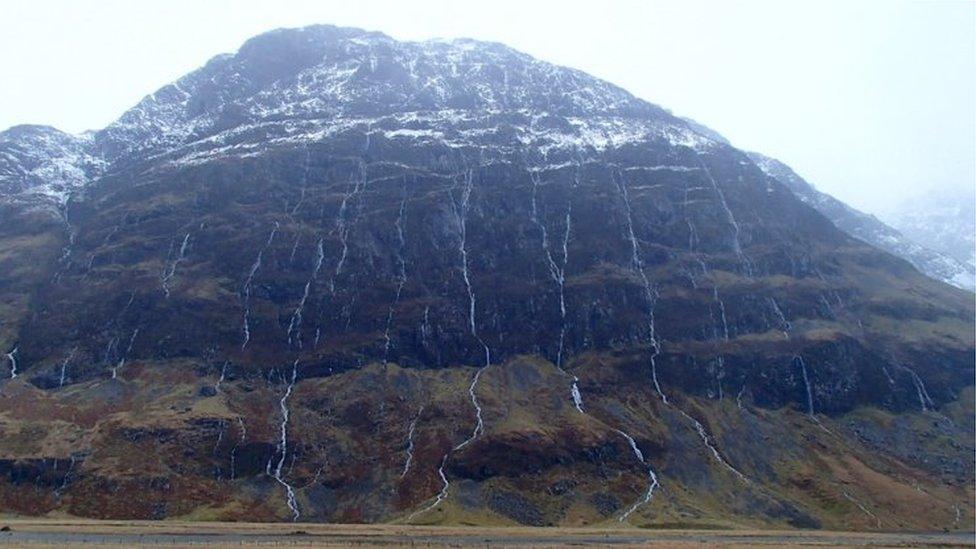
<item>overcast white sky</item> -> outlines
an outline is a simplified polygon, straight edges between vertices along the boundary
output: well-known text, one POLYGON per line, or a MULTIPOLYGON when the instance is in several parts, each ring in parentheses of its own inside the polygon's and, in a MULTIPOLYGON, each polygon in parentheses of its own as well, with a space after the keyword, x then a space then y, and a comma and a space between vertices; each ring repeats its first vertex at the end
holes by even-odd
POLYGON ((470 37, 503 42, 545 60, 576 67, 613 82, 646 99, 713 127, 741 148, 757 150, 783 160, 818 187, 868 212, 879 213, 897 202, 934 187, 960 187, 976 185, 976 1, 781 1, 570 1, 486 0, 481 2, 413 1, 50 0, 0 1, 0 128, 23 123, 43 123, 73 132, 103 127, 147 94, 199 66, 216 53, 235 51, 246 38, 273 28, 328 23, 379 30, 399 39, 470 37))

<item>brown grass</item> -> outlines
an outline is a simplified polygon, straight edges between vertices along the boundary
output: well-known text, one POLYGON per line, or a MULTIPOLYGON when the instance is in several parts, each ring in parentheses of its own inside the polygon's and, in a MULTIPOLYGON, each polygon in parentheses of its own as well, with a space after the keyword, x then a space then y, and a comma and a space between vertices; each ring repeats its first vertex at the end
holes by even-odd
MULTIPOLYGON (((172 521, 99 521, 68 518, 46 518, 40 519, 0 518, 0 526, 9 526, 12 532, 92 534, 86 547, 120 547, 118 537, 101 544, 96 536, 108 534, 133 537, 124 541, 126 546, 158 545, 177 546, 235 547, 253 545, 282 545, 292 547, 461 547, 469 546, 492 547, 514 546, 535 548, 576 546, 653 547, 665 548, 717 546, 726 547, 847 547, 851 546, 908 547, 971 547, 971 535, 861 533, 824 531, 698 530, 652 530, 597 528, 451 527, 380 525, 233 523, 172 521), (215 538, 204 543, 179 540, 183 535, 209 535, 215 538), (147 540, 140 541, 139 536, 152 536, 147 540)), ((30 545, 36 547, 64 547, 64 541, 45 541, 42 537, 30 545)), ((0 533, 0 543, 5 534, 0 533)))

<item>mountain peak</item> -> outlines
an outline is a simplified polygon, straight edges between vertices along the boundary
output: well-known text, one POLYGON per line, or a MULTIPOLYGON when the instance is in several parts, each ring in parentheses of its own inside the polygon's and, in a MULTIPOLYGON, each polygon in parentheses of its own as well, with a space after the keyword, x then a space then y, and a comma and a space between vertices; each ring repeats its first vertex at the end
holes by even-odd
POLYGON ((47 129, 17 129, 41 144, 14 139, 0 144, 1 180, 51 192, 58 216, 39 215, 15 201, 0 200, 0 362, 0 497, 0 513, 142 519, 195 516, 229 520, 567 525, 803 527, 935 530, 972 517, 973 295, 926 278, 909 264, 845 234, 730 145, 607 82, 497 45, 467 40, 400 42, 379 34, 324 26, 271 32, 155 92, 101 133, 78 139, 47 129))
POLYGON ((497 43, 463 39, 400 42, 380 33, 324 25, 295 29, 279 29, 248 40, 235 54, 216 57, 204 66, 152 94, 99 134, 111 158, 131 153, 150 154, 257 125, 272 133, 295 136, 303 122, 315 120, 315 127, 343 125, 343 121, 377 119, 409 113, 453 111, 449 118, 456 119, 458 111, 478 116, 501 112, 551 113, 563 116, 659 119, 685 126, 659 108, 637 98, 620 88, 579 71, 547 63, 497 43))

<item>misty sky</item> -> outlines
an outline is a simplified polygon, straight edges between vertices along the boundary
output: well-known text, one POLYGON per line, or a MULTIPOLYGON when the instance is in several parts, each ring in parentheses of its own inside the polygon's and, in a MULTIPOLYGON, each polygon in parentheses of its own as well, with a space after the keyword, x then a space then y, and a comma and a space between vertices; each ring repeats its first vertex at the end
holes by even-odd
POLYGON ((0 3, 0 128, 23 123, 43 123, 73 132, 104 127, 147 94, 199 66, 215 54, 235 51, 246 38, 273 28, 329 23, 382 31, 398 39, 469 37, 502 42, 545 60, 575 67, 618 84, 643 98, 717 129, 740 148, 760 151, 785 161, 819 188, 871 213, 877 213, 930 188, 971 187, 976 183, 976 1, 894 1, 632 1, 552 2, 494 0, 479 2, 419 1, 400 2, 175 0, 144 2, 116 0, 34 0, 0 3))

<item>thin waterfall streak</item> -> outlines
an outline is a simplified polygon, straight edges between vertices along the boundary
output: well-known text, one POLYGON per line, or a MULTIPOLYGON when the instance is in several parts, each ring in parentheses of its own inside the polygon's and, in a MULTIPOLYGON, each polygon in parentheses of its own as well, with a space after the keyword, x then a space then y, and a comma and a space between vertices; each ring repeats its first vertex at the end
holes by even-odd
POLYGON ((231 451, 230 456, 231 467, 230 478, 233 481, 236 477, 236 458, 238 447, 246 441, 247 432, 244 420, 241 416, 237 416, 237 420, 239 427, 240 434, 239 437, 231 451))
MULTIPOLYGON (((563 325, 561 336, 559 361, 557 365, 561 370, 563 343, 562 339, 565 335, 565 324, 566 312, 564 294, 565 274, 569 256, 568 249, 568 244, 571 233, 572 202, 570 201, 567 207, 562 243, 562 261, 560 266, 555 262, 551 254, 545 225, 540 222, 537 214, 536 193, 538 180, 533 177, 533 187, 532 204, 533 220, 540 228, 543 234, 543 245, 552 277, 558 284, 560 300, 560 313, 563 325)), ((648 489, 643 498, 634 504, 620 519, 622 521, 631 515, 636 509, 650 501, 654 491, 659 485, 657 475, 647 462, 631 436, 619 429, 614 429, 627 440, 635 454, 643 465, 648 466, 649 482, 648 489)), ((585 414, 583 399, 579 384, 579 377, 572 375, 571 394, 574 406, 579 413, 585 414)), ((579 185, 579 171, 582 161, 578 158, 574 177, 573 190, 579 185)))
POLYGON ((301 516, 293 488, 283 477, 283 467, 287 456, 288 446, 287 429, 290 417, 290 411, 288 407, 288 400, 291 395, 297 379, 297 367, 300 359, 296 359, 293 363, 291 378, 284 394, 280 400, 279 405, 282 416, 282 421, 280 425, 280 441, 278 447, 280 457, 274 470, 274 479, 286 489, 286 504, 293 514, 293 521, 297 521, 301 516))
POLYGON ((886 366, 882 365, 881 367, 882 371, 886 378, 890 386, 894 387, 895 385, 895 381, 891 374, 887 368, 886 366))
POLYGON ((717 303, 719 307, 723 333, 723 339, 727 341, 729 340, 729 332, 724 303, 720 296, 716 285, 713 285, 713 298, 717 303))
MULTIPOLYGON (((718 451, 702 423, 675 405, 674 407, 679 413, 691 422, 703 443, 716 461, 744 482, 749 483, 748 478, 726 460, 718 451)), ((722 337, 724 341, 729 341, 729 332, 724 302, 720 296, 716 282, 712 279, 712 293, 713 299, 719 307, 722 331, 722 337)), ((689 240, 689 251, 694 254, 702 270, 703 275, 710 275, 708 269, 700 254, 695 249, 697 242, 697 232, 694 225, 685 212, 690 235, 689 240)), ((656 368, 652 368, 653 381, 659 396, 664 404, 671 405, 661 388, 656 375, 656 368)), ((743 409, 741 399, 744 388, 744 384, 736 396, 736 403, 739 410, 743 409)), ((719 359, 720 368, 723 368, 724 360, 720 354, 719 359)), ((719 382, 719 394, 721 399, 722 387, 719 382)), ((687 189, 686 191, 686 204, 687 202, 687 189)))
POLYGON ((330 280, 330 293, 334 295, 336 280, 341 273, 348 255, 348 235, 349 231, 347 215, 350 200, 357 198, 365 190, 367 183, 367 172, 365 160, 360 160, 359 166, 360 172, 360 176, 357 180, 352 190, 343 196, 337 216, 335 230, 339 237, 341 246, 340 256, 337 262, 335 270, 330 280))
POLYGON ((871 518, 875 520, 877 526, 879 529, 882 525, 880 518, 873 513, 869 510, 862 504, 851 496, 846 491, 842 491, 842 495, 851 502, 855 504, 864 514, 871 518))
POLYGON ((67 367, 70 361, 71 361, 77 350, 77 347, 73 347, 65 358, 62 362, 60 371, 59 382, 59 388, 63 387, 66 379, 66 373, 67 367))
POLYGON ((459 251, 461 260, 462 276, 469 299, 468 316, 470 334, 478 339, 475 317, 476 309, 476 298, 471 283, 468 266, 468 252, 466 244, 467 228, 467 215, 472 187, 472 175, 469 169, 465 176, 465 185, 461 192, 461 204, 454 203, 454 213, 459 235, 459 251))
POLYGON ((489 363, 477 370, 468 389, 469 396, 476 413, 476 424, 470 436, 452 449, 455 451, 460 450, 472 442, 484 432, 484 424, 482 414, 482 409, 479 403, 475 392, 480 378, 484 371, 488 368, 489 363))
POLYGON ((308 180, 310 157, 310 152, 307 144, 305 144, 304 151, 303 172, 301 182, 302 185, 299 199, 294 207, 290 210, 290 216, 295 216, 303 204, 305 200, 307 188, 308 180))
POLYGON ((68 487, 77 459, 74 453, 69 455, 69 465, 59 485, 54 492, 54 497, 59 500, 61 496, 66 488, 68 487))
MULTIPOLYGON (((671 407, 684 417, 691 422, 693 426, 703 443, 710 452, 715 460, 733 473, 742 480, 748 483, 748 479, 722 456, 712 442, 710 437, 705 429, 703 424, 679 407, 671 403, 661 388, 656 375, 656 367, 652 364, 652 380, 659 397, 665 405, 671 407)), ((741 410, 741 391, 737 397, 737 404, 741 410)))
POLYGON ((424 410, 424 406, 421 406, 416 416, 414 417, 409 426, 407 440, 406 457, 403 470, 400 476, 401 479, 408 473, 413 460, 414 440, 414 434, 419 420, 424 410))
POLYGON ((902 366, 901 368, 909 373, 915 387, 922 411, 926 412, 935 407, 935 403, 930 397, 923 382, 916 372, 908 367, 902 366))
POLYGON ((652 363, 652 381, 655 389, 659 397, 665 405, 671 405, 667 397, 663 391, 660 384, 658 380, 656 369, 656 364, 652 363))
POLYGON ((441 463, 438 469, 438 474, 442 483, 442 488, 432 503, 425 507, 412 513, 407 517, 406 522, 410 522, 416 517, 426 513, 440 505, 447 497, 450 483, 444 471, 450 452, 447 452, 442 458, 441 463))
POLYGON ((118 362, 112 370, 111 375, 112 379, 117 379, 118 373, 124 366, 131 351, 135 340, 140 330, 139 328, 135 328, 130 338, 127 346, 123 354, 118 362))
POLYGON ((789 337, 791 332, 792 327, 790 323, 786 318, 776 299, 770 296, 767 300, 780 323, 779 329, 781 330, 786 337, 789 337))
POLYGON ((225 421, 222 418, 218 423, 219 427, 218 436, 212 449, 211 455, 216 456, 218 452, 220 444, 223 440, 224 435, 226 431, 227 426, 225 421))
POLYGON ((116 351, 119 339, 118 335, 111 338, 106 346, 104 353, 104 363, 112 363, 113 361, 114 352, 116 351))
POLYGON ((293 263, 295 258, 300 241, 301 237, 301 232, 296 233, 296 237, 292 247, 291 252, 289 256, 289 264, 293 263))
MULTIPOLYGON (((565 271, 568 260, 568 242, 571 230, 571 220, 572 202, 569 203, 565 217, 565 228, 562 241, 562 265, 557 264, 551 250, 547 227, 544 220, 539 217, 538 199, 539 177, 537 173, 531 171, 530 176, 532 182, 531 205, 531 220, 539 228, 541 235, 541 244, 550 276, 554 282, 558 292, 560 319, 560 329, 556 360, 557 369, 565 373, 563 366, 563 358, 566 330, 565 277, 565 271)), ((578 389, 574 375, 574 380, 569 393, 578 410, 582 411, 577 399, 578 389)))
MULTIPOLYGON (((697 252, 696 248, 698 240, 697 231, 689 216, 687 211, 685 211, 685 219, 686 223, 689 228, 689 250, 694 256, 702 271, 703 276, 711 278, 713 300, 718 306, 720 314, 721 326, 722 331, 721 334, 724 341, 729 341, 729 331, 725 305, 719 293, 717 282, 711 277, 707 266, 701 255, 697 252)), ((718 358, 720 371, 724 372, 724 358, 720 354, 718 358)), ((723 394, 721 380, 719 380, 719 398, 721 401, 723 394)), ((687 206, 688 198, 688 188, 685 189, 685 203, 687 206)), ((692 274, 692 285, 697 288, 697 284, 692 274)))
POLYGON ((726 200, 725 195, 707 167, 700 157, 696 156, 696 159, 714 191, 718 197, 729 224, 731 226, 733 239, 732 243, 733 251, 745 268, 747 276, 752 277, 752 264, 743 251, 740 241, 740 228, 738 223, 726 200))
POLYGON ((219 392, 221 384, 225 381, 226 377, 227 368, 229 364, 229 361, 225 360, 222 366, 220 374, 215 384, 214 389, 214 393, 219 392))
POLYGON ((165 267, 161 277, 161 284, 165 297, 168 298, 171 292, 170 289, 169 284, 171 280, 175 275, 178 266, 185 258, 190 237, 190 233, 188 231, 183 239, 179 249, 177 257, 165 267))
POLYGON ((403 227, 403 222, 406 203, 406 190, 404 182, 404 187, 402 195, 397 218, 394 225, 397 237, 397 249, 396 254, 398 269, 397 285, 394 299, 389 306, 384 334, 384 355, 383 362, 387 363, 389 356, 389 352, 392 344, 391 331, 395 311, 398 305, 407 279, 406 262, 404 257, 406 246, 403 227))
POLYGON ((316 260, 311 274, 304 287, 303 294, 292 315, 289 324, 286 334, 289 346, 297 341, 298 346, 301 347, 300 333, 303 316, 304 308, 309 295, 312 283, 314 282, 319 272, 324 260, 324 249, 323 238, 319 238, 317 245, 317 251, 316 260))
POLYGON ((69 211, 72 194, 69 192, 66 197, 64 203, 58 207, 58 212, 61 218, 68 238, 66 244, 62 249, 62 254, 58 262, 60 266, 53 279, 53 283, 59 283, 62 276, 66 270, 70 268, 72 263, 73 247, 78 233, 71 223, 69 216, 69 211))
POLYGON ((471 400, 476 412, 476 426, 471 436, 454 449, 456 450, 462 448, 475 439, 483 432, 483 424, 482 411, 475 392, 482 373, 491 365, 491 356, 490 349, 478 333, 476 323, 476 296, 471 283, 469 272, 467 242, 467 216, 473 184, 473 174, 469 169, 464 178, 465 183, 462 193, 460 206, 455 205, 455 214, 460 235, 459 248, 461 257, 462 273, 469 299, 469 321, 470 333, 480 344, 483 348, 485 355, 484 365, 477 371, 468 390, 471 400))
POLYGON ((624 201, 626 212, 628 234, 631 245, 631 263, 632 268, 642 281, 643 289, 648 306, 647 314, 650 344, 652 348, 652 353, 650 359, 656 387, 657 386, 655 362, 657 357, 660 353, 660 348, 656 336, 654 313, 657 297, 657 292, 650 283, 644 269, 644 264, 634 229, 632 209, 626 186, 619 175, 612 177, 624 201))
MULTIPOLYGON (((647 305, 647 319, 651 349, 650 361, 653 383, 663 401, 667 404, 667 399, 661 390, 657 379, 656 366, 656 358, 660 352, 660 348, 656 336, 654 316, 654 309, 656 302, 656 290, 652 287, 644 269, 644 263, 634 229, 633 211, 628 191, 621 174, 614 174, 612 178, 625 205, 627 232, 631 246, 631 267, 641 280, 647 305)), ((650 501, 654 491, 659 485, 657 475, 647 462, 632 437, 620 430, 616 431, 627 439, 641 463, 648 467, 649 484, 645 496, 626 511, 618 520, 622 522, 641 506, 650 501)))
POLYGON ((815 412, 814 408, 813 395, 806 366, 802 356, 796 355, 793 360, 800 365, 802 377, 805 387, 806 394, 807 412, 810 417, 815 417, 815 412))
POLYGON ((623 522, 640 507, 650 502, 653 496, 654 491, 660 486, 657 475, 653 468, 649 465, 643 454, 632 437, 625 432, 619 429, 613 429, 619 434, 626 439, 635 455, 642 465, 647 466, 649 481, 648 487, 643 497, 636 502, 618 518, 618 522, 623 522))
POLYGON ((454 216, 457 225, 462 274, 469 301, 469 327, 471 335, 483 348, 485 355, 484 365, 477 370, 468 389, 469 396, 476 413, 476 423, 471 435, 444 455, 438 471, 444 486, 432 504, 410 515, 407 521, 438 506, 447 496, 450 484, 444 472, 444 467, 452 453, 460 450, 475 440, 484 432, 484 423, 482 415, 482 409, 477 398, 476 389, 481 376, 491 366, 491 354, 489 346, 478 334, 476 322, 476 297, 470 279, 468 265, 467 236, 467 216, 473 184, 473 174, 470 169, 465 172, 464 179, 464 185, 461 191, 460 203, 455 199, 452 192, 451 197, 454 216))
POLYGON ((251 267, 245 279, 242 289, 242 303, 243 313, 242 326, 243 338, 241 349, 245 350, 251 338, 250 325, 250 310, 251 290, 254 278, 261 267, 264 253, 269 249, 272 244, 280 225, 278 221, 274 221, 274 226, 267 239, 264 245, 258 252, 256 258, 251 267))
POLYGON ((579 379, 574 374, 571 389, 571 394, 573 401, 574 405, 578 412, 584 413, 582 395, 578 385, 579 379))
MULTIPOLYGON (((807 415, 819 428, 828 433, 832 432, 824 426, 816 416, 815 412, 812 387, 810 381, 807 368, 801 355, 794 355, 792 362, 799 364, 801 370, 801 374, 804 384, 806 400, 807 415)), ((767 299, 780 322, 780 328, 787 339, 792 338, 792 325, 786 318, 778 303, 773 297, 767 299)))
POLYGON ((682 410, 675 407, 676 410, 693 424, 704 444, 711 453, 714 459, 720 464, 738 477, 742 481, 749 483, 748 479, 722 456, 712 442, 710 437, 702 424, 696 419, 682 410))
POLYGON ((17 361, 16 356, 20 347, 15 347, 5 355, 10 363, 10 379, 14 379, 18 376, 17 369, 17 361))
POLYGON ((422 321, 420 326, 421 342, 424 349, 429 349, 429 343, 428 339, 431 333, 431 328, 429 320, 429 314, 430 306, 426 305, 424 311, 422 321))
POLYGON ((566 322, 567 314, 565 291, 566 270, 567 268, 569 255, 568 250, 568 244, 571 233, 572 201, 568 203, 564 224, 565 227, 562 242, 562 264, 558 272, 559 296, 561 322, 560 337, 557 359, 558 365, 562 369, 563 358, 565 350, 565 339, 567 328, 566 322))

